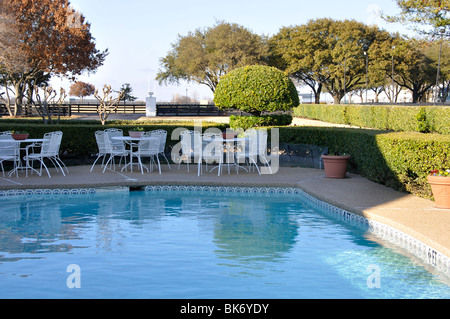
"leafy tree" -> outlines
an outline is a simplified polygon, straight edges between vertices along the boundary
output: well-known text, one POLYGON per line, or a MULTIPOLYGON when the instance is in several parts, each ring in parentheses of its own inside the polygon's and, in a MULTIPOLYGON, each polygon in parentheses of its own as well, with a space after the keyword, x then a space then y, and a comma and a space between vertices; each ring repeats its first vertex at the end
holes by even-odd
MULTIPOLYGON (((398 16, 387 16, 386 20, 393 22, 411 23, 416 25, 420 25, 432 27, 434 30, 440 27, 445 27, 450 25, 450 0, 395 0, 401 11, 398 16)), ((423 29, 419 31, 425 32, 423 29)))
POLYGON ((107 54, 107 50, 102 52, 96 49, 94 40, 90 32, 90 24, 86 22, 83 16, 71 8, 69 0, 42 0, 38 2, 33 0, 0 0, 0 11, 14 18, 11 26, 17 31, 18 35, 14 45, 26 58, 26 66, 12 69, 7 66, 8 61, 1 61, 7 70, 9 83, 14 87, 16 100, 16 110, 19 115, 26 85, 32 79, 39 73, 43 72, 48 74, 74 77, 85 71, 93 72, 102 65, 107 54))
POLYGON ((73 84, 72 84, 70 88, 69 95, 74 96, 78 96, 82 101, 84 97, 89 96, 95 93, 95 86, 91 84, 80 81, 78 81, 73 84))
POLYGON ((172 45, 172 50, 161 61, 162 70, 157 75, 158 82, 173 83, 178 84, 182 80, 191 81, 206 85, 214 92, 221 76, 234 69, 239 67, 264 63, 267 53, 267 48, 265 38, 255 34, 240 25, 220 22, 213 27, 202 29, 198 29, 194 32, 190 32, 185 36, 178 36, 177 42, 172 45))
POLYGON ((121 100, 124 102, 129 101, 134 101, 138 98, 136 97, 131 95, 132 91, 131 85, 128 83, 126 83, 122 85, 121 92, 123 92, 123 96, 121 100))
POLYGON ((286 111, 299 105, 299 100, 298 93, 291 79, 281 71, 273 67, 255 65, 238 68, 223 76, 220 81, 215 92, 214 99, 215 104, 220 108, 233 108, 259 116, 263 112, 272 112, 280 110, 286 111))
POLYGON ((351 91, 363 83, 365 78, 365 59, 364 52, 367 52, 376 37, 378 29, 369 27, 359 22, 352 20, 337 21, 325 18, 321 19, 311 20, 305 25, 284 28, 270 40, 271 46, 275 53, 272 59, 290 75, 302 81, 311 87, 316 94, 316 102, 321 91, 322 87, 333 96, 335 104, 339 104, 346 93, 351 91))
POLYGON ((437 68, 440 60, 439 71, 440 69, 439 80, 439 95, 444 103, 445 102, 450 91, 450 44, 447 40, 442 42, 442 49, 440 41, 438 42, 433 42, 426 46, 425 45, 424 51, 427 56, 432 60, 433 67, 437 68))
POLYGON ((385 71, 391 81, 397 84, 401 87, 411 90, 413 103, 422 102, 425 95, 435 83, 436 79, 437 70, 429 56, 425 53, 426 42, 413 39, 402 39, 400 38, 396 40, 395 45, 390 51, 386 50, 378 58, 386 60, 389 55, 394 62, 392 71, 392 66, 385 63, 385 71))

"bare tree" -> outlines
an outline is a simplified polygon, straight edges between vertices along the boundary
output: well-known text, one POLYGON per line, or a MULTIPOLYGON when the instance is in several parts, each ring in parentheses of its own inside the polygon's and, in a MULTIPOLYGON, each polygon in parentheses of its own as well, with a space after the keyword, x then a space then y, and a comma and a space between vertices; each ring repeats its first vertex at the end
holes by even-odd
POLYGON ((120 91, 118 97, 112 97, 113 91, 109 85, 104 85, 103 90, 103 96, 98 95, 98 90, 96 90, 94 94, 95 98, 100 102, 97 108, 97 112, 99 115, 102 125, 105 125, 107 119, 111 113, 117 110, 120 100, 122 100, 124 95, 124 90, 120 91))
POLYGON ((53 123, 52 115, 54 114, 53 109, 57 108, 57 112, 58 116, 57 122, 58 124, 60 120, 61 110, 61 106, 67 96, 66 91, 61 87, 59 97, 57 91, 49 86, 42 87, 43 97, 40 93, 40 89, 38 86, 34 86, 34 90, 36 99, 33 103, 38 113, 42 118, 45 124, 53 123))

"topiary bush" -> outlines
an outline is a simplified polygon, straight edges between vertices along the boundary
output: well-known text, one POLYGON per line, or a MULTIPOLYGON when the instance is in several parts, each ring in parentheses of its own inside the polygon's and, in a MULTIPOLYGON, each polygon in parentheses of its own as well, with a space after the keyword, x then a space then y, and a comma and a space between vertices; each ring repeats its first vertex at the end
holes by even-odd
POLYGON ((293 120, 292 115, 288 114, 279 114, 275 115, 264 115, 259 117, 251 116, 238 116, 230 115, 230 126, 232 129, 236 129, 240 128, 244 130, 254 127, 282 126, 287 126, 291 124, 293 120))
POLYGON ((258 116, 263 112, 286 111, 299 105, 299 100, 298 93, 294 84, 283 72, 273 67, 255 65, 238 68, 231 71, 222 77, 216 88, 214 96, 214 103, 219 109, 234 108, 258 116))

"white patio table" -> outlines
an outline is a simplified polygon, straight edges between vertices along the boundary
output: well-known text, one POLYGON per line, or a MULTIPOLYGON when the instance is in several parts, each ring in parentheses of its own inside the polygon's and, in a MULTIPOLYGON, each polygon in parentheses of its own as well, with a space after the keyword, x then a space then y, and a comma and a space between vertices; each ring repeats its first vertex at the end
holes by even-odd
POLYGON ((130 146, 130 162, 128 163, 123 167, 121 171, 125 170, 129 165, 131 168, 131 172, 133 172, 133 164, 135 164, 139 165, 139 163, 133 163, 133 147, 138 147, 138 142, 142 141, 155 139, 159 140, 159 137, 149 137, 151 136, 141 137, 121 136, 114 136, 116 137, 111 137, 111 139, 122 141, 126 143, 126 144, 130 146))
MULTIPOLYGON (((248 143, 249 138, 237 138, 239 137, 229 139, 221 137, 217 137, 216 136, 215 141, 221 141, 223 144, 226 151, 226 160, 224 164, 226 164, 228 168, 228 174, 230 174, 230 166, 234 166, 236 167, 236 171, 238 172, 238 168, 241 168, 248 172, 248 170, 244 167, 239 165, 235 160, 235 150, 239 143, 242 143, 242 146, 245 147, 245 144, 248 143)), ((211 169, 210 171, 212 171, 219 168, 220 164, 211 169)), ((206 143, 208 141, 208 137, 203 137, 203 139, 206 143)), ((210 140, 212 141, 212 137, 210 140)))
MULTIPOLYGON (((44 139, 29 139, 29 138, 22 140, 17 140, 10 138, 12 139, 0 139, 0 143, 9 143, 13 142, 19 144, 19 151, 22 150, 26 150, 26 148, 20 148, 20 144, 23 143, 32 143, 32 144, 36 143, 40 143, 44 141, 44 139)), ((25 170, 30 169, 41 175, 38 171, 31 166, 30 166, 28 161, 27 160, 25 166, 22 165, 22 161, 20 155, 19 156, 19 166, 12 170, 8 173, 8 176, 10 176, 19 170, 25 170)))

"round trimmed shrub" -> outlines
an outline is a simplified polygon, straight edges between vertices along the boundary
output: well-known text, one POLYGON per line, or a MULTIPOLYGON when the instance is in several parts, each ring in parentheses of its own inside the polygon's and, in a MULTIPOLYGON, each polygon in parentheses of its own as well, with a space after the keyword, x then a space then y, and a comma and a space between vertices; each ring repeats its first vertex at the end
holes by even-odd
POLYGON ((299 99, 297 90, 290 78, 281 71, 273 67, 256 65, 238 68, 231 71, 222 77, 217 86, 215 91, 214 98, 215 105, 220 109, 233 108, 258 116, 263 112, 287 111, 299 105, 299 99))

